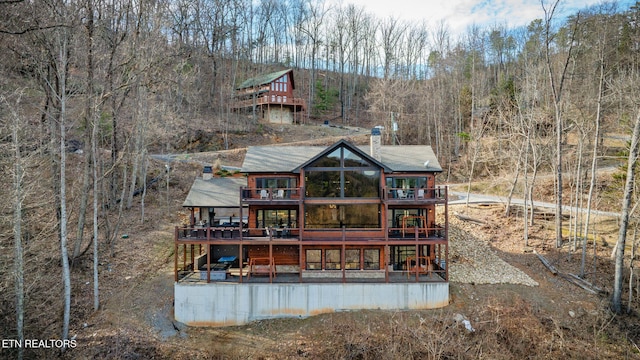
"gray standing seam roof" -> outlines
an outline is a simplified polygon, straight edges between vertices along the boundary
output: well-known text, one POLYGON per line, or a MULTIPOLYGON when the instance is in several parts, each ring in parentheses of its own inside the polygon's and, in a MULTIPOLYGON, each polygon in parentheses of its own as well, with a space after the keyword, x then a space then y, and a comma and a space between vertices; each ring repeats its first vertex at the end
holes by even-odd
MULTIPOLYGON (((241 170, 245 173, 276 173, 291 172, 312 158, 328 148, 323 146, 256 146, 248 148, 241 170)), ((431 147, 424 145, 405 145, 401 146, 381 146, 381 162, 395 172, 422 172, 426 170, 436 172, 442 172, 442 169, 431 147), (424 165, 428 160, 428 166, 424 165)), ((369 146, 356 146, 362 151, 369 154, 369 146)))
POLYGON ((233 207, 237 208, 240 206, 239 191, 239 187, 248 185, 245 177, 239 178, 213 178, 209 181, 199 177, 194 180, 188 195, 183 204, 183 207, 233 207))

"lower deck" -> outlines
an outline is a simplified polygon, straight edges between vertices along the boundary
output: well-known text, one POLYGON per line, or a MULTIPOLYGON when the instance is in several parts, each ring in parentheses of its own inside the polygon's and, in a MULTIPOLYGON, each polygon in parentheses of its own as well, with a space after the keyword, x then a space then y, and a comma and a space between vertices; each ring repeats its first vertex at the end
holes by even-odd
POLYGON ((269 270, 245 268, 240 277, 240 269, 234 268, 217 271, 210 271, 208 276, 206 270, 194 271, 186 271, 182 273, 178 282, 183 283, 209 283, 213 282, 224 283, 234 283, 257 284, 271 283, 275 284, 296 283, 383 283, 446 282, 444 268, 438 266, 433 269, 426 268, 422 269, 413 269, 409 271, 360 270, 352 271, 328 270, 293 272, 273 272, 269 275, 269 270))
POLYGON ((370 243, 344 243, 340 245, 333 242, 308 245, 302 243, 247 245, 243 243, 231 245, 227 244, 176 244, 175 253, 175 282, 210 282, 214 281, 234 283, 303 283, 390 282, 394 283, 407 282, 433 282, 448 281, 447 261, 449 256, 447 244, 428 241, 411 244, 407 243, 391 245, 374 241, 370 243))

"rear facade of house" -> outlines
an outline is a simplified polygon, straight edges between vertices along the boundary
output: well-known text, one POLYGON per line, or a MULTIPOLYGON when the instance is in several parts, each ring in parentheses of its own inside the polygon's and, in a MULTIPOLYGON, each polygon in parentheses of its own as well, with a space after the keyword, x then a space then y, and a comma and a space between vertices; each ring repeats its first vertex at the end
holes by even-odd
POLYGON ((190 215, 186 223, 175 229, 175 318, 191 325, 221 326, 242 324, 255 320, 287 316, 304 317, 326 312, 362 309, 422 309, 446 306, 449 300, 447 261, 448 253, 447 188, 436 185, 435 178, 442 170, 430 146, 381 146, 379 129, 373 129, 369 146, 357 146, 344 139, 328 147, 306 146, 259 146, 249 147, 239 177, 214 177, 206 167, 202 178, 196 179, 184 204, 190 215))

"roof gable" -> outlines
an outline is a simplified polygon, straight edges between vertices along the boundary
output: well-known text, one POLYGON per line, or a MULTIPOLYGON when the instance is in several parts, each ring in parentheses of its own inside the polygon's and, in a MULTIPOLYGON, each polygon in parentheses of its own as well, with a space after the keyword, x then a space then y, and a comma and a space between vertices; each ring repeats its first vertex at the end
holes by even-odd
POLYGON ((256 77, 245 80, 242 84, 237 87, 236 90, 242 90, 240 89, 250 88, 271 83, 284 75, 289 73, 292 90, 295 86, 292 69, 287 69, 285 70, 279 71, 260 75, 256 77))
POLYGON ((302 169, 312 164, 316 161, 325 156, 332 153, 338 148, 343 147, 348 149, 365 160, 376 165, 377 166, 384 169, 385 173, 392 170, 386 166, 375 159, 368 154, 357 147, 345 139, 342 139, 330 146, 296 168, 295 168, 293 172, 298 172, 302 169))

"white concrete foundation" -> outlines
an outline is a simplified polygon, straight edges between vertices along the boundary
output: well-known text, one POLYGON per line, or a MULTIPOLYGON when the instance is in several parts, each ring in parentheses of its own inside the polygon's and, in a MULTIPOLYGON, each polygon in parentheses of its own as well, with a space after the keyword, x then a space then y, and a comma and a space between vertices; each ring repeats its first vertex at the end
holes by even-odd
POLYGON ((220 326, 241 325, 257 320, 284 317, 305 317, 337 311, 372 309, 400 310, 440 308, 449 305, 449 284, 445 282, 432 283, 372 284, 367 283, 353 284, 249 284, 227 283, 174 283, 175 297, 175 319, 191 326, 220 326))

